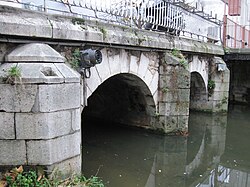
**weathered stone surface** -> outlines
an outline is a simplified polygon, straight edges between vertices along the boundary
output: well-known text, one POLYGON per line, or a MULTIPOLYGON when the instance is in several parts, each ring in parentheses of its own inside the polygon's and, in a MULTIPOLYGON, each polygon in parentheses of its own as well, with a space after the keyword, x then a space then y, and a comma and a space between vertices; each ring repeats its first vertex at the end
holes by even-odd
POLYGON ((55 111, 71 109, 76 108, 80 108, 80 83, 72 83, 68 84, 64 84, 46 85, 39 85, 38 92, 38 98, 32 110, 34 112, 51 112, 55 111))
POLYGON ((165 133, 167 133, 171 132, 175 130, 177 130, 178 124, 178 117, 176 116, 160 116, 160 117, 159 121, 162 126, 165 133))
POLYGON ((119 74, 121 71, 120 53, 120 51, 116 49, 108 49, 107 53, 108 57, 108 61, 111 74, 111 76, 114 75, 119 74))
POLYGON ((159 99, 164 102, 189 102, 190 98, 190 89, 172 89, 174 90, 166 88, 162 88, 159 92, 159 99))
POLYGON ((80 130, 81 128, 81 111, 79 107, 78 109, 72 110, 71 111, 71 118, 72 130, 75 131, 80 130))
POLYGON ((32 43, 28 44, 22 45, 15 49, 7 55, 6 56, 5 61, 10 62, 51 62, 57 62, 61 63, 65 61, 65 58, 60 55, 60 54, 47 44, 39 43, 32 43))
POLYGON ((98 86, 102 83, 97 71, 98 70, 94 67, 90 69, 91 74, 91 78, 89 78, 85 79, 87 85, 89 89, 93 92, 95 91, 98 86))
POLYGON ((98 75, 99 75, 102 82, 106 80, 108 77, 109 79, 109 77, 111 73, 109 65, 109 61, 108 57, 109 59, 107 52, 107 48, 105 48, 101 50, 103 59, 102 61, 103 62, 94 67, 97 69, 98 75))
POLYGON ((139 66, 138 69, 138 75, 140 75, 140 77, 145 78, 146 70, 147 72, 148 68, 150 60, 150 59, 146 57, 144 53, 141 53, 139 66))
POLYGON ((176 57, 169 53, 165 53, 164 62, 165 64, 170 65, 179 65, 180 63, 179 64, 180 59, 176 57))
POLYGON ((228 98, 228 91, 214 91, 213 93, 213 97, 211 97, 215 100, 226 100, 227 102, 228 98))
POLYGON ((62 83, 64 82, 64 78, 60 71, 59 72, 54 63, 18 63, 18 67, 19 67, 21 71, 21 75, 22 79, 16 81, 16 83, 25 84, 31 84, 46 83, 50 84, 55 83, 62 83))
POLYGON ((139 63, 140 63, 140 58, 139 60, 138 56, 131 55, 130 58, 130 63, 129 72, 133 74, 137 75, 139 63))
POLYGON ((0 139, 15 139, 15 135, 14 122, 14 113, 10 113, 0 112, 0 139))
POLYGON ((188 122, 189 118, 188 114, 186 115, 179 115, 178 118, 178 128, 182 130, 183 131, 188 131, 188 122))
POLYGON ((74 23, 74 18, 70 17, 67 17, 69 18, 62 16, 63 17, 58 16, 55 20, 55 17, 51 16, 49 16, 50 23, 52 26, 53 38, 57 39, 61 39, 63 38, 67 40, 74 40, 91 41, 89 40, 96 41, 102 41, 103 39, 103 34, 99 31, 97 31, 95 27, 88 26, 84 24, 82 24, 74 23))
POLYGON ((3 35, 12 35, 25 36, 29 35, 30 37, 34 37, 51 38, 52 34, 52 28, 46 15, 38 12, 34 13, 22 9, 18 9, 10 7, 1 6, 0 9, 1 13, 0 22, 0 33, 3 35))
POLYGON ((60 177, 64 178, 70 176, 72 176, 72 174, 81 174, 81 159, 81 155, 78 155, 74 157, 63 161, 59 163, 54 164, 46 167, 46 170, 49 174, 56 170, 57 171, 59 172, 61 176, 60 177))
POLYGON ((61 63, 56 63, 54 64, 59 71, 63 76, 64 78, 64 82, 68 83, 72 83, 74 82, 79 83, 80 81, 80 74, 76 71, 66 65, 67 64, 61 63))
POLYGON ((17 79, 16 78, 15 83, 21 84, 25 84, 56 83, 62 83, 64 82, 69 83, 73 82, 79 83, 80 81, 80 75, 75 71, 68 67, 66 64, 62 63, 5 63, 0 66, 0 83, 6 83, 6 81, 8 74, 8 70, 17 65, 21 72, 21 79, 17 79))
POLYGON ((229 82, 215 82, 215 86, 214 90, 215 92, 220 91, 229 91, 229 82))
POLYGON ((23 140, 15 141, 17 140, 0 140, 0 149, 1 147, 0 156, 0 165, 22 165, 26 164, 26 148, 25 141, 23 140))
POLYGON ((156 49, 173 49, 173 47, 179 48, 182 51, 189 51, 202 53, 223 55, 224 51, 222 46, 178 37, 168 36, 165 33, 153 32, 145 30, 136 30, 135 28, 133 34, 130 27, 124 27, 98 22, 98 26, 95 21, 84 20, 84 24, 75 24, 72 20, 72 18, 58 15, 49 15, 10 8, 7 9, 1 8, 0 29, 0 34, 16 36, 23 36, 47 38, 52 38, 66 40, 100 42, 114 44, 146 47, 156 49), (105 27, 105 34, 100 31, 105 27))
POLYGON ((163 102, 159 103, 159 112, 162 116, 164 113, 164 115, 169 116, 176 115, 174 116, 183 115, 188 115, 189 113, 189 102, 184 102, 168 103, 161 103, 163 102))
POLYGON ((75 133, 65 136, 60 137, 53 139, 47 140, 43 140, 31 141, 27 142, 27 152, 28 164, 53 165, 52 164, 80 155, 80 153, 81 135, 79 131, 75 133))
POLYGON ((49 139, 68 134, 80 129, 80 109, 74 109, 76 110, 71 110, 55 112, 51 113, 17 113, 15 118, 16 122, 16 133, 17 139, 49 139))
POLYGON ((0 110, 8 112, 30 112, 32 109, 33 105, 34 105, 37 93, 37 85, 29 85, 23 84, 25 85, 18 85, 0 84, 1 95, 0 96, 0 110))

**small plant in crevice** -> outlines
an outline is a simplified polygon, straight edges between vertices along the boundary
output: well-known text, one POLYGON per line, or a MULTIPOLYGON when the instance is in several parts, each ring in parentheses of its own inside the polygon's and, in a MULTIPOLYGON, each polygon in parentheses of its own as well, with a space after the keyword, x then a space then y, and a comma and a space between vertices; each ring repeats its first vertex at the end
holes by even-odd
POLYGON ((107 30, 105 28, 101 27, 100 30, 103 35, 103 39, 105 39, 107 36, 107 30))
POLYGON ((69 59, 69 63, 73 69, 78 69, 80 65, 79 63, 80 61, 80 52, 79 48, 76 48, 73 52, 71 58, 69 59))
POLYGON ((162 90, 163 93, 166 93, 170 90, 166 87, 163 87, 162 90))
POLYGON ((160 113, 159 112, 155 112, 155 117, 158 118, 160 117, 160 113))
POLYGON ((172 55, 180 59, 183 59, 184 57, 180 50, 179 50, 175 48, 173 48, 171 52, 172 55))
POLYGON ((76 24, 80 25, 84 25, 85 24, 85 20, 82 18, 74 18, 73 17, 72 22, 75 26, 76 24))
POLYGON ((181 51, 175 48, 173 48, 171 52, 172 55, 180 59, 179 61, 180 65, 184 67, 186 70, 188 68, 188 64, 184 56, 181 52, 181 51))
POLYGON ((215 86, 215 81, 211 80, 208 80, 208 83, 207 87, 209 96, 211 96, 213 93, 215 86))
POLYGON ((21 69, 19 68, 17 64, 16 65, 11 67, 8 71, 7 74, 8 72, 6 79, 6 83, 12 84, 16 84, 14 83, 18 80, 21 80, 21 69))
POLYGON ((230 53, 230 48, 226 47, 224 47, 224 53, 226 54, 230 53))

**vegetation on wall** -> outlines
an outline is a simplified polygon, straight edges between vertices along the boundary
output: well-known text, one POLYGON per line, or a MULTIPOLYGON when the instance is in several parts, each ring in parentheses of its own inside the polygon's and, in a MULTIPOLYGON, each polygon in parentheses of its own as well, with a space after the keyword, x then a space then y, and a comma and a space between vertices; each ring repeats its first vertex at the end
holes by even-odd
POLYGON ((210 79, 209 78, 207 87, 209 96, 211 96, 213 94, 215 86, 215 81, 214 81, 210 79))
POLYGON ((7 73, 8 73, 6 79, 6 83, 13 84, 15 84, 16 80, 21 80, 21 69, 16 65, 14 66, 13 66, 9 69, 7 73))
POLYGON ((188 68, 188 64, 184 56, 181 52, 181 51, 175 48, 173 48, 171 52, 172 55, 180 59, 179 61, 180 65, 184 67, 186 70, 188 68))
POLYGON ((69 63, 73 69, 78 69, 80 65, 79 63, 80 61, 80 49, 78 48, 76 48, 73 52, 70 58, 68 59, 69 63))

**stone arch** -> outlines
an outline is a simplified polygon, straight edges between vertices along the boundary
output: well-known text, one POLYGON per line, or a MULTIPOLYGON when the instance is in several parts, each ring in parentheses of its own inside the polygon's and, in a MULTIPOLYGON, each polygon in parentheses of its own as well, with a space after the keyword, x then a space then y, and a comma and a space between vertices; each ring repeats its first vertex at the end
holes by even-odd
POLYGON ((98 109, 97 114, 91 114, 94 116, 102 115, 102 117, 109 118, 123 124, 144 127, 144 123, 147 128, 153 128, 153 121, 155 116, 158 100, 158 81, 159 77, 158 70, 158 54, 150 52, 129 51, 122 49, 117 49, 105 48, 102 49, 103 59, 102 63, 97 65, 91 69, 91 78, 86 79, 85 90, 85 97, 87 101, 87 110, 89 109, 95 111, 92 107, 95 102, 92 98, 100 98, 100 93, 104 94, 104 95, 100 102, 106 103, 102 109, 98 109), (112 98, 105 92, 112 93, 112 98), (112 113, 118 114, 115 118, 112 113), (106 107, 108 107, 108 111, 104 112, 106 107), (114 99, 118 102, 113 102, 114 99), (109 107, 109 102, 112 107, 109 107), (110 110, 115 110, 111 113, 110 110), (132 105, 132 112, 130 109, 132 105))
POLYGON ((190 73, 195 72, 199 73, 202 78, 202 79, 204 82, 206 90, 207 90, 208 78, 208 66, 206 61, 204 60, 206 59, 200 59, 197 55, 196 57, 194 54, 193 59, 189 64, 189 67, 190 73))
POLYGON ((158 88, 159 72, 158 74, 159 59, 158 54, 153 52, 146 52, 132 51, 121 49, 105 48, 101 50, 103 55, 103 59, 102 63, 97 65, 91 69, 91 77, 86 80, 86 99, 96 90, 98 86, 102 84, 104 81, 113 76, 123 73, 132 74, 140 78, 147 86, 154 99, 154 104, 157 105, 158 97, 158 88))
POLYGON ((205 83, 203 78, 201 74, 197 72, 192 72, 191 75, 190 93, 190 109, 197 110, 202 110, 204 105, 208 104, 207 103, 208 96, 207 94, 206 83, 205 83))

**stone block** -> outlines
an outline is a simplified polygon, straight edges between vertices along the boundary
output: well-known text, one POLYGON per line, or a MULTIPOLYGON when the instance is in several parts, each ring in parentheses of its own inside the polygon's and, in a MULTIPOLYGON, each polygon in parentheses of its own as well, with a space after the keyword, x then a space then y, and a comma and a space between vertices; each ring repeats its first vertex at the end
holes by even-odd
POLYGON ((213 100, 223 100, 227 101, 229 96, 228 97, 229 92, 227 91, 214 91, 212 96, 213 100))
POLYGON ((215 86, 214 90, 215 92, 218 91, 229 91, 229 82, 215 82, 215 86))
POLYGON ((140 60, 138 56, 131 55, 130 58, 130 63, 129 72, 131 72, 133 74, 137 75, 138 70, 139 66, 139 64, 140 60))
POLYGON ((80 119, 81 115, 80 113, 80 109, 76 109, 74 110, 69 110, 50 113, 17 113, 15 118, 16 122, 16 138, 19 139, 49 139, 68 134, 80 129, 80 119))
POLYGON ((160 116, 159 121, 159 122, 163 127, 163 129, 165 133, 169 133, 174 131, 178 129, 178 120, 177 116, 160 116))
POLYGON ((0 112, 0 139, 15 139, 15 135, 14 122, 14 113, 10 113, 0 112))
POLYGON ((97 31, 96 30, 96 29, 90 27, 82 28, 86 26, 83 23, 83 25, 75 23, 73 23, 73 19, 72 18, 66 19, 65 17, 61 18, 57 17, 57 19, 53 19, 51 16, 52 19, 50 19, 50 24, 53 25, 53 37, 51 38, 60 39, 64 38, 66 40, 75 40, 80 41, 78 40, 85 41, 102 41, 102 33, 97 31))
POLYGON ((97 67, 94 67, 90 69, 91 74, 91 78, 85 79, 86 83, 86 85, 93 93, 97 88, 102 82, 101 81, 100 75, 99 77, 98 70, 95 68, 97 67))
POLYGON ((128 52, 126 50, 122 49, 120 55, 121 69, 121 73, 127 73, 129 72, 130 64, 128 56, 128 52))
POLYGON ((56 68, 55 64, 51 63, 18 63, 18 67, 20 68, 21 72, 22 79, 19 81, 17 81, 18 83, 23 84, 38 84, 45 83, 49 84, 54 83, 62 83, 64 82, 64 78, 60 71, 56 68))
POLYGON ((165 53, 165 55, 164 59, 166 64, 176 65, 180 65, 179 64, 180 59, 174 56, 170 53, 165 53))
POLYGON ((26 164, 26 148, 25 141, 23 140, 18 140, 20 141, 14 140, 0 140, 0 149, 1 147, 0 156, 0 165, 22 165, 26 164))
POLYGON ((81 149, 80 151, 81 139, 81 135, 80 131, 78 131, 73 134, 68 135, 48 140, 37 140, 28 141, 27 144, 27 152, 28 164, 34 165, 38 164, 39 165, 51 165, 58 162, 80 155, 81 149))
POLYGON ((119 50, 115 49, 108 49, 108 61, 111 74, 111 75, 115 75, 120 73, 121 72, 121 68, 120 55, 119 50))
POLYGON ((138 75, 143 78, 144 78, 145 75, 148 68, 148 67, 150 60, 144 53, 141 53, 139 66, 138 69, 138 75))
POLYGON ((156 72, 152 78, 149 88, 151 92, 152 93, 156 93, 156 92, 158 89, 159 76, 158 72, 157 74, 156 72))
POLYGON ((179 115, 178 118, 178 128, 183 131, 187 131, 188 129, 188 124, 189 116, 187 115, 179 115))
POLYGON ((213 101, 213 111, 211 112, 224 112, 228 111, 228 101, 220 100, 216 101, 213 101))
POLYGON ((47 62, 51 63, 56 62, 63 63, 65 60, 66 59, 62 56, 60 54, 47 44, 41 43, 28 43, 30 44, 21 45, 16 48, 8 54, 7 54, 5 59, 7 63, 8 62, 47 62))
POLYGON ((111 73, 109 65, 108 58, 109 58, 107 52, 107 48, 105 48, 101 50, 102 54, 102 63, 99 64, 94 67, 97 69, 98 75, 99 75, 102 82, 106 80, 110 75, 111 73))
POLYGON ((81 163, 82 165, 81 155, 78 155, 74 157, 63 161, 62 162, 47 166, 46 169, 46 170, 50 175, 52 172, 56 172, 53 174, 58 174, 59 176, 57 177, 64 178, 71 177, 73 173, 74 174, 81 174, 81 163))
POLYGON ((0 33, 4 35, 9 35, 13 36, 15 35, 29 37, 34 37, 51 38, 52 36, 52 28, 50 23, 46 15, 40 13, 35 16, 35 14, 30 11, 25 11, 22 9, 15 9, 12 7, 2 7, 0 11, 4 12, 0 18, 0 33))
POLYGON ((29 112, 31 111, 36 99, 37 95, 37 85, 29 85, 23 84, 25 85, 18 85, 0 84, 1 95, 0 96, 0 110, 7 112, 29 112))
POLYGON ((72 130, 75 131, 80 130, 81 128, 81 109, 79 108, 80 109, 71 110, 71 118, 72 130))
POLYGON ((230 81, 230 72, 228 69, 222 72, 216 72, 212 74, 211 79, 215 81, 216 82, 222 82, 229 83, 230 81))
POLYGON ((189 102, 174 102, 172 103, 159 103, 159 111, 160 115, 172 116, 175 115, 175 116, 182 115, 188 115, 189 113, 189 102))
POLYGON ((80 107, 80 83, 71 83, 69 84, 64 84, 44 85, 39 85, 38 92, 38 98, 36 101, 35 105, 32 110, 34 112, 51 112, 55 111, 71 109, 80 107))
POLYGON ((159 101, 166 102, 189 102, 190 98, 190 89, 173 89, 173 90, 166 88, 162 88, 159 92, 159 101))
POLYGON ((179 72, 177 76, 178 77, 177 80, 177 84, 178 86, 176 87, 181 88, 190 88, 190 72, 186 70, 182 70, 184 71, 179 72))

